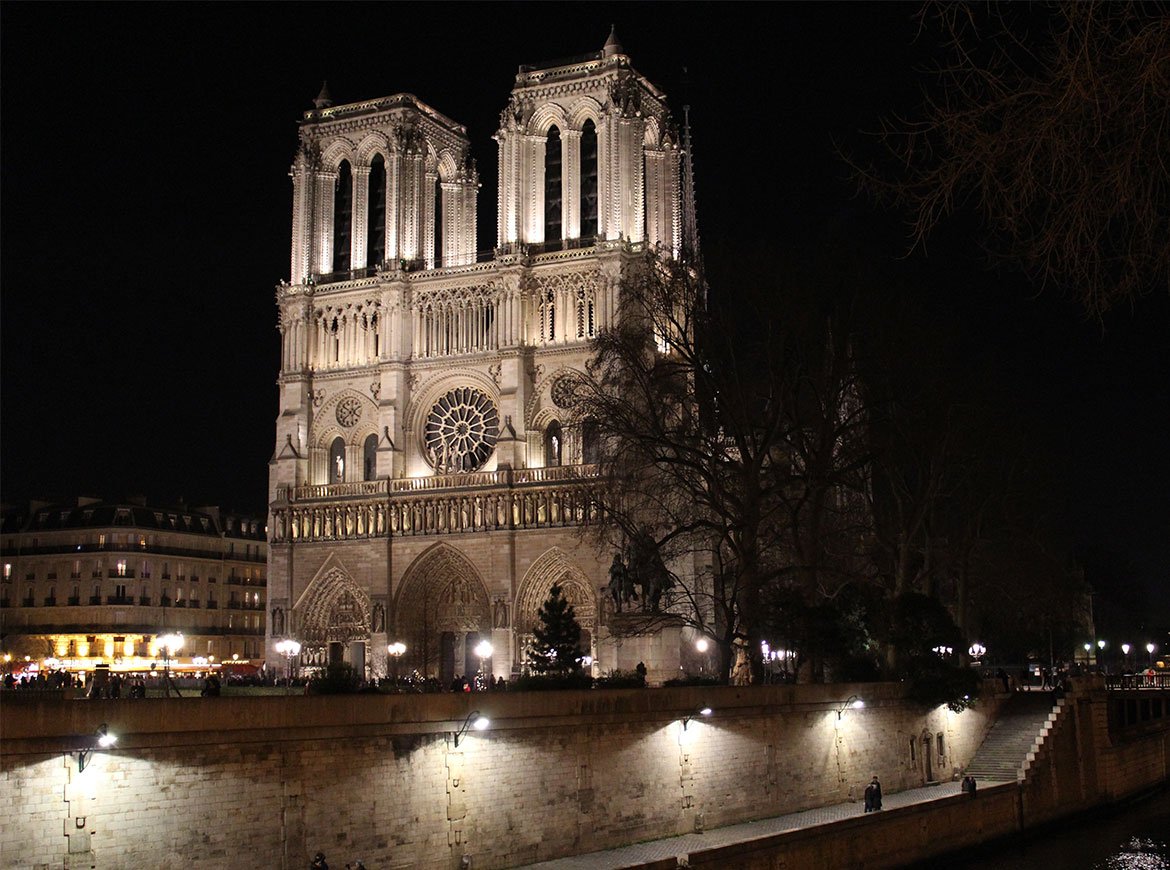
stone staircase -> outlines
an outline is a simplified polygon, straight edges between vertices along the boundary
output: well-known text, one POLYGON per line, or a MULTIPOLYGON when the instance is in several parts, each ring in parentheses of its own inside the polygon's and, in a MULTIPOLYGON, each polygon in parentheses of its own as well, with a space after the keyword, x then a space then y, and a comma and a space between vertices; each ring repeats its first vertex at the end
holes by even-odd
POLYGON ((1063 699, 1054 701, 1050 692, 1016 692, 1004 705, 997 719, 965 770, 965 774, 974 776, 977 782, 1005 782, 1022 780, 1028 765, 1059 715, 1064 704, 1063 699))

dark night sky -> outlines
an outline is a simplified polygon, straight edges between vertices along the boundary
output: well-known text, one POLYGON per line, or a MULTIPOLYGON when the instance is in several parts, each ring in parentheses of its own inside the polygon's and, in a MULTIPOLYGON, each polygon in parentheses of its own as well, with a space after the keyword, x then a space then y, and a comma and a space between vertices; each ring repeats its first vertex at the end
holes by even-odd
MULTIPOLYGON (((2 256, 0 260, 2 493, 5 500, 89 493, 117 498, 131 493, 261 511, 273 441, 278 353, 273 286, 288 275, 291 185, 286 175, 296 141, 296 122, 326 77, 339 104, 407 90, 468 127, 483 182, 479 203, 481 248, 494 241, 496 145, 491 139, 518 65, 600 49, 612 20, 635 67, 665 89, 681 117, 683 66, 689 67, 701 230, 715 276, 732 273, 736 257, 801 243, 844 215, 854 230, 884 240, 898 219, 855 197, 832 145, 853 142, 881 116, 914 107, 932 44, 916 41, 910 5, 424 4, 5 4, 0 9, 2 37, 2 256)), ((967 341, 992 350, 1010 403, 1049 442, 1074 496, 1068 511, 1074 534, 1132 555, 1149 586, 1170 586, 1170 468, 1166 433, 1170 420, 1170 303, 1162 296, 1108 319, 1104 333, 1056 296, 1031 297, 1018 279, 982 270, 973 247, 952 235, 923 261, 888 245, 890 261, 938 275, 940 304, 953 307, 967 341)))

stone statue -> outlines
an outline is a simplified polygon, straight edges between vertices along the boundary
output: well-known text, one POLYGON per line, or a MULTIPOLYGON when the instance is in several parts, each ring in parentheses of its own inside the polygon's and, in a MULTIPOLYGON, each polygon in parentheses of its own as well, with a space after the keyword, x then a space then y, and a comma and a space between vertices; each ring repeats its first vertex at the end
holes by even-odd
POLYGON ((628 605, 632 598, 638 598, 634 590, 633 580, 620 553, 615 553, 609 572, 609 583, 607 589, 614 603, 615 611, 621 612, 623 603, 628 605))
POLYGON ((284 617, 282 608, 273 608, 272 613, 272 627, 271 632, 272 636, 276 636, 283 635, 284 631, 284 617))
POLYGON ((384 606, 379 603, 374 605, 372 624, 372 631, 375 633, 382 633, 385 629, 385 621, 384 606))
POLYGON ((500 629, 508 628, 508 606, 503 598, 496 598, 494 603, 493 612, 493 628, 500 629))
POLYGON ((643 529, 631 540, 629 567, 628 572, 642 589, 642 607, 655 613, 659 612, 663 593, 673 587, 674 583, 663 561, 655 541, 648 531, 643 529))

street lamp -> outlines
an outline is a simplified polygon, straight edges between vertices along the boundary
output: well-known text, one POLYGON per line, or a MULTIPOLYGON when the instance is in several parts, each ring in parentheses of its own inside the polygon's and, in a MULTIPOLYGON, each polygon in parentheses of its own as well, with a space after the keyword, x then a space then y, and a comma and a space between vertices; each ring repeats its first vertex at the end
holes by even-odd
POLYGON ((968 651, 973 660, 977 663, 981 660, 987 651, 985 646, 984 646, 978 642, 974 642, 971 646, 968 651))
MULTIPOLYGON (((157 638, 157 643, 164 651, 164 695, 169 698, 169 693, 172 683, 169 671, 169 660, 184 646, 184 638, 181 632, 165 634, 157 638)), ((181 696, 179 689, 175 687, 176 694, 181 696)))
MULTIPOLYGON (((109 733, 107 724, 103 723, 98 728, 95 733, 97 747, 90 745, 84 747, 78 751, 78 772, 82 773, 87 765, 88 757, 94 748, 108 748, 114 745, 117 740, 117 735, 109 733)), ((89 738, 87 743, 93 738, 89 738)))
POLYGON ((490 720, 486 717, 480 714, 480 711, 476 710, 469 713, 459 730, 455 733, 454 740, 454 746, 458 748, 461 737, 471 728, 481 731, 487 728, 490 724, 490 720))
POLYGON ((485 684, 484 666, 485 660, 492 657, 494 649, 491 643, 485 639, 480 641, 475 647, 473 651, 480 661, 479 669, 476 680, 477 684, 477 689, 482 690, 486 687, 485 684))
POLYGON ((392 657, 393 665, 393 676, 396 690, 398 686, 398 670, 400 657, 406 652, 406 646, 403 642, 398 641, 388 645, 387 650, 388 654, 392 657))
POLYGON ((841 720, 844 712, 848 709, 862 709, 865 705, 864 701, 857 695, 851 695, 841 706, 837 711, 837 719, 841 720))
POLYGON ((1157 648, 1154 643, 1151 642, 1146 645, 1146 649, 1149 655, 1149 665, 1152 669, 1153 665, 1153 654, 1157 648))
POLYGON ((713 710, 708 706, 704 706, 693 711, 693 712, 683 716, 682 721, 683 730, 686 731, 689 721, 699 717, 708 717, 712 715, 713 710))
POLYGON ((286 657, 286 695, 290 694, 291 676, 291 662, 294 657, 298 655, 301 650, 301 643, 289 638, 280 641, 275 644, 275 650, 286 657))

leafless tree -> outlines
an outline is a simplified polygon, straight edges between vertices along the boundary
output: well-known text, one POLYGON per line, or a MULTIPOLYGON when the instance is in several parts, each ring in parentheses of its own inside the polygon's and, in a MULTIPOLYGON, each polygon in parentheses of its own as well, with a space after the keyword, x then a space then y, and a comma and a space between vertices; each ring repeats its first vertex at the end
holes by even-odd
POLYGON ((971 207, 983 218, 987 251, 996 259, 1016 264, 1042 286, 1052 286, 1074 298, 1088 315, 1099 318, 1112 307, 1158 290, 1170 291, 1170 25, 1170 10, 1163 3, 1061 1, 1053 4, 927 3, 921 14, 922 31, 940 31, 946 53, 918 116, 883 121, 879 135, 887 161, 850 158, 866 187, 908 209, 912 244, 923 245, 944 217, 971 207))
POLYGON ((759 673, 761 592, 780 582, 820 595, 835 584, 829 573, 841 567, 833 557, 843 548, 828 544, 825 536, 840 529, 844 503, 829 492, 860 465, 855 453, 856 434, 864 428, 855 392, 847 340, 832 341, 829 329, 815 316, 786 318, 780 309, 782 294, 777 287, 735 287, 735 303, 717 312, 708 307, 703 278, 677 262, 647 257, 621 287, 621 325, 597 337, 588 376, 576 389, 574 415, 594 421, 601 434, 601 484, 608 522, 592 529, 618 550, 648 533, 674 576, 668 619, 681 619, 718 642, 723 674, 740 683, 759 673))

